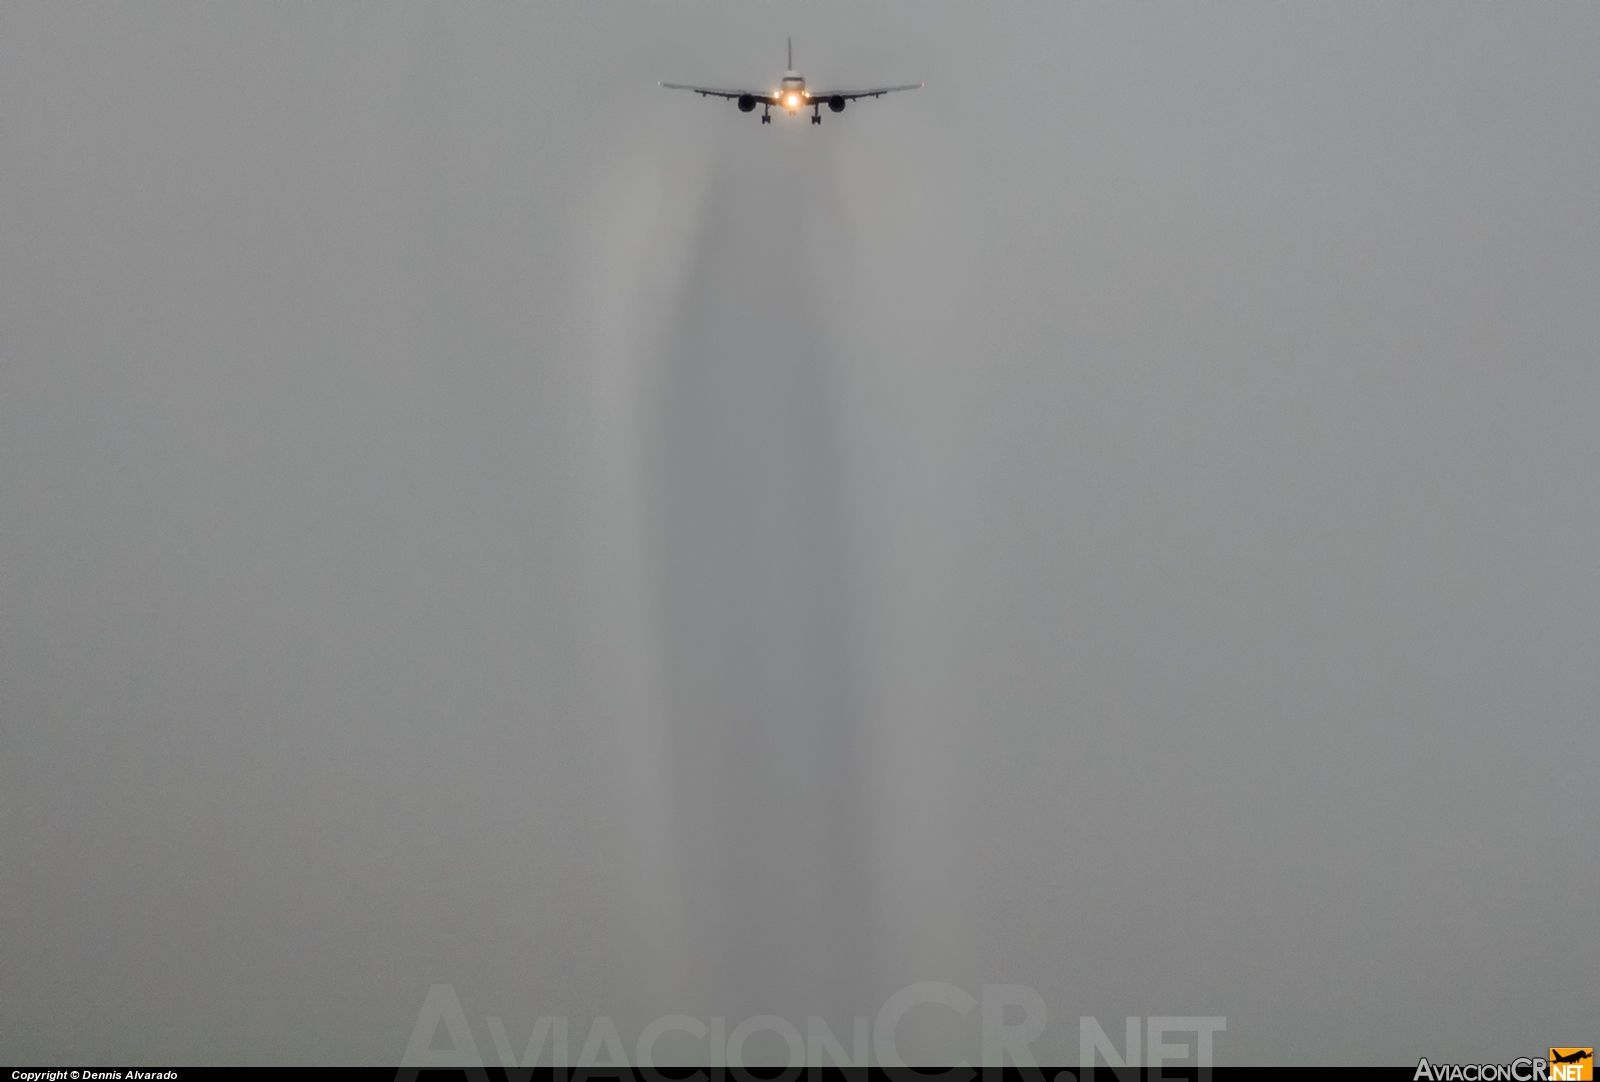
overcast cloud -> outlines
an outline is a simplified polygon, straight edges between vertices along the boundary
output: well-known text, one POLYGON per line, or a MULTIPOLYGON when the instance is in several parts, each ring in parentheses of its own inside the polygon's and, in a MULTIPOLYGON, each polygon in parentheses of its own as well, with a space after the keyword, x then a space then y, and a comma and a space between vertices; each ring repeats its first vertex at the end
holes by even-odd
MULTIPOLYGON (((6 4, 0 14, 0 1049, 38 1065, 398 1062, 429 984, 452 983, 487 1055, 490 1014, 521 1044, 538 1015, 570 1015, 575 1055, 594 1014, 616 1015, 626 1041, 659 1014, 825 1016, 840 1035, 909 981, 1029 984, 1049 1007, 1039 1060, 1075 1065, 1078 1015, 1226 1015, 1219 1063, 1497 1061, 1592 1036, 1600 985, 1600 303, 1600 6, 1332 3, 1187 5, 720 4, 6 4), (656 81, 765 86, 781 72, 785 35, 812 85, 928 81, 925 90, 771 124, 656 81)), ((901 1030, 908 1060, 977 1059, 978 1022, 930 1009, 901 1030)), ((661 1060, 702 1056, 682 1033, 662 1039, 661 1060)))

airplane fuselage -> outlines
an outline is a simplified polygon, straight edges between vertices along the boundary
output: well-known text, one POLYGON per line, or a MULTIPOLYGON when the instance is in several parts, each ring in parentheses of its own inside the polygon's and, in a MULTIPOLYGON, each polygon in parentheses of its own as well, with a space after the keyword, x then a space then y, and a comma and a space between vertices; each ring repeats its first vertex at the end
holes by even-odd
POLYGON ((810 105, 810 98, 806 91, 805 78, 797 71, 790 70, 785 72, 776 96, 782 107, 793 116, 799 109, 810 105))

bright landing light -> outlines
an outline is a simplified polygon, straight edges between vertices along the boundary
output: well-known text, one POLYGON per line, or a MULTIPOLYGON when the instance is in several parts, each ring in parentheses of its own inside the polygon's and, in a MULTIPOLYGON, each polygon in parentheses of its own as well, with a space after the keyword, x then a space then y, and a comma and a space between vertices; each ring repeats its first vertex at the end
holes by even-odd
POLYGON ((792 94, 787 97, 787 103, 790 108, 794 108, 798 106, 799 102, 799 98, 798 95, 792 94))

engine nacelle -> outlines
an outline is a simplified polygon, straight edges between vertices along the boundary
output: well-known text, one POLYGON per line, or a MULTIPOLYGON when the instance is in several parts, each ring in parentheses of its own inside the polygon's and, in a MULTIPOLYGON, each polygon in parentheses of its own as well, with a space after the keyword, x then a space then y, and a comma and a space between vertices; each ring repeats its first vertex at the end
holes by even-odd
POLYGON ((828 102, 830 110, 836 113, 842 112, 845 108, 847 103, 846 99, 841 95, 835 95, 830 97, 828 102))
POLYGON ((749 112, 753 110, 757 103, 754 96, 749 94, 743 94, 737 100, 737 104, 739 109, 744 112, 749 112))

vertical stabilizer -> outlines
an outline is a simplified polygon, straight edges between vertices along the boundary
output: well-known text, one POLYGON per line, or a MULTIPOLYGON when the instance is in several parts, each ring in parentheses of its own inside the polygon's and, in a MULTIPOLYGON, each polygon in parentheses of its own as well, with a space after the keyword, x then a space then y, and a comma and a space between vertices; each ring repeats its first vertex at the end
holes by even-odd
POLYGON ((786 70, 794 71, 792 48, 792 35, 787 39, 788 43, 788 61, 786 70))

